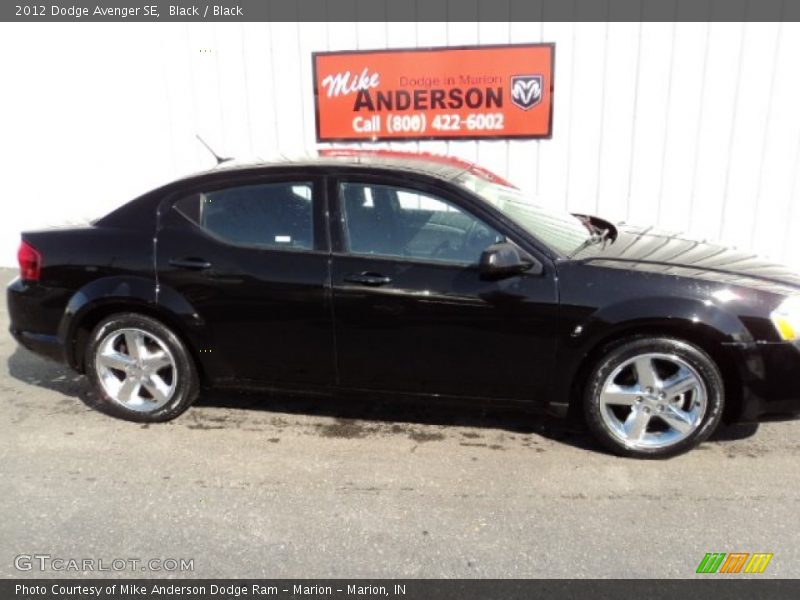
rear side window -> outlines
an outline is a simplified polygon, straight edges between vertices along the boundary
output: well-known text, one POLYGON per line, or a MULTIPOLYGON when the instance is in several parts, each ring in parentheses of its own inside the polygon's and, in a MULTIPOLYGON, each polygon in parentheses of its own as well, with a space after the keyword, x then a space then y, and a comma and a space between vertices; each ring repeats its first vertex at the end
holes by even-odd
POLYGON ((197 193, 179 200, 173 205, 182 215, 214 236, 228 243, 270 248, 313 249, 314 243, 312 193, 313 187, 310 182, 282 182, 242 186, 209 192, 197 193))

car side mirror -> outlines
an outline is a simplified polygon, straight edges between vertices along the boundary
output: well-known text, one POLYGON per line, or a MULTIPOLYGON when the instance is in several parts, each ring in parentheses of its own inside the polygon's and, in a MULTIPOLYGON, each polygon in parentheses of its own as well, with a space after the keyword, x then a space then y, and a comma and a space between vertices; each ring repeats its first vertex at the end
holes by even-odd
POLYGON ((482 279, 500 279, 517 275, 525 272, 535 275, 541 274, 543 270, 542 264, 534 258, 521 251, 515 245, 508 242, 501 242, 488 247, 481 255, 479 266, 480 275, 482 279))

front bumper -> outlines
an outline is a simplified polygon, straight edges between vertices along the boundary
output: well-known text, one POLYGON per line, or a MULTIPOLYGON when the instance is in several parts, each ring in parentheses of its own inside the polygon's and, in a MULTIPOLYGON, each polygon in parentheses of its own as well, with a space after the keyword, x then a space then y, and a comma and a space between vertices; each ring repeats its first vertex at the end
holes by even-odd
POLYGON ((761 372, 762 376, 752 390, 761 400, 760 414, 795 413, 800 413, 800 348, 796 343, 784 342, 777 343, 758 343, 761 363, 758 367, 761 372))
POLYGON ((734 421, 753 422, 763 415, 800 413, 800 346, 791 342, 757 342, 745 344, 728 344, 729 349, 734 352, 742 384, 742 407, 734 421))

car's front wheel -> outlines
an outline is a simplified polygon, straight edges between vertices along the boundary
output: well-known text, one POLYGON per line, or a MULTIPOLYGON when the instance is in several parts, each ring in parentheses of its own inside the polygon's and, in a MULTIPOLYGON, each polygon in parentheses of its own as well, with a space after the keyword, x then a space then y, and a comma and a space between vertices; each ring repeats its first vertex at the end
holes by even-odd
POLYGON ((171 330, 155 319, 141 314, 126 313, 113 315, 100 322, 90 334, 86 356, 86 373, 94 387, 99 408, 128 420, 144 422, 165 421, 176 417, 189 407, 197 396, 199 385, 195 365, 184 344, 171 330))
POLYGON ((656 458, 671 456, 687 451, 708 438, 720 421, 724 403, 724 389, 721 374, 716 364, 703 350, 686 341, 664 337, 660 338, 633 338, 611 347, 595 364, 589 377, 584 398, 584 408, 588 426, 600 441, 616 453, 631 457, 656 458))

